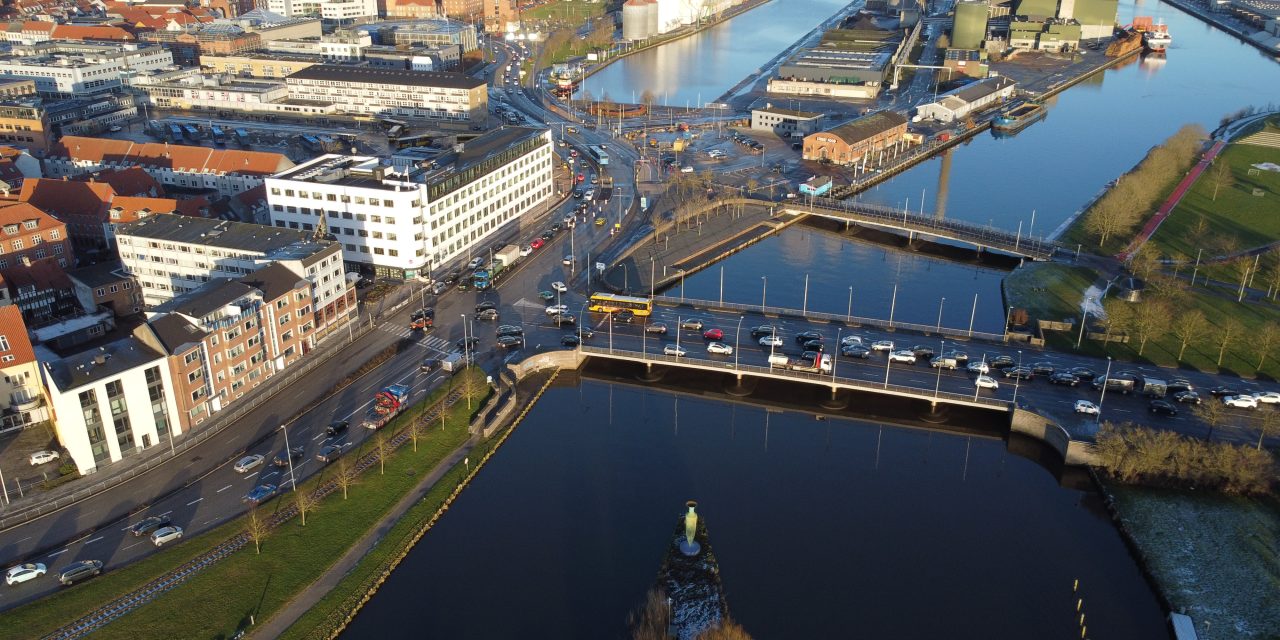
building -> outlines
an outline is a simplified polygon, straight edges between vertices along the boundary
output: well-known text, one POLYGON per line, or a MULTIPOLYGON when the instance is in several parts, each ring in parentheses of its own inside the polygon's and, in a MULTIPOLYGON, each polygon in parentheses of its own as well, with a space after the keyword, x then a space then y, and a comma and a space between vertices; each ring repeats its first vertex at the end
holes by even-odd
POLYGON ((327 21, 348 22, 361 18, 376 18, 379 14, 377 0, 266 0, 264 6, 270 12, 288 17, 304 16, 309 17, 318 16, 327 21))
POLYGON ((82 314, 75 295, 74 286, 58 260, 51 257, 38 260, 13 264, 0 272, 4 282, 8 286, 10 299, 19 309, 28 328, 33 329, 82 314))
MULTIPOLYGON (((1075 0, 1058 2, 1060 0, 1017 0, 1013 12, 1014 17, 1023 17, 1034 23, 1052 24, 1073 21, 1079 32, 1075 39, 1087 39, 1110 38, 1113 33, 1118 13, 1118 0, 1075 0)), ((1063 36, 1064 29, 1059 29, 1056 37, 1050 37, 1046 41, 1071 39, 1063 36)), ((1053 49, 1047 42, 1045 46, 1023 46, 1018 48, 1053 49)), ((1068 37, 1071 29, 1065 30, 1068 37)), ((1026 37, 1020 39, 1025 43, 1026 37)))
POLYGON ((235 55, 201 55, 200 65, 209 71, 241 77, 282 79, 316 64, 324 64, 328 61, 318 53, 285 53, 273 51, 267 52, 258 51, 235 55))
POLYGON ((255 9, 237 16, 233 21, 236 25, 259 36, 264 44, 279 40, 319 37, 322 35, 322 20, 318 17, 286 17, 260 9, 255 9))
POLYGON ((1014 92, 1017 84, 1002 75, 968 84, 938 96, 937 101, 917 106, 917 119, 926 119, 944 123, 951 123, 965 118, 974 113, 997 105, 1008 99, 1014 92))
POLYGON ((778 72, 779 78, 797 81, 832 84, 863 85, 877 87, 884 82, 889 72, 893 51, 856 51, 833 49, 809 49, 802 51, 780 65, 778 72))
POLYGON ((50 417, 40 371, 20 310, 14 305, 0 306, 0 404, 0 433, 47 421, 50 417))
POLYGON ((1071 19, 1059 19, 1053 18, 1042 20, 1034 17, 1014 16, 1009 25, 1009 46, 1014 49, 1058 51, 1063 52, 1077 50, 1082 36, 1081 24, 1071 19))
POLYGON ((235 55, 258 50, 262 47, 263 39, 258 33, 250 32, 239 26, 227 23, 214 23, 194 26, 188 29, 155 31, 143 33, 142 40, 160 45, 171 52, 174 62, 182 66, 192 66, 198 64, 202 55, 235 55))
POLYGON ((798 190, 801 195, 812 197, 820 197, 825 195, 830 192, 833 184, 833 179, 829 176, 815 176, 798 186, 798 190))
POLYGON ((783 137, 802 137, 810 133, 820 130, 825 114, 774 107, 771 103, 766 105, 764 109, 752 109, 751 116, 751 129, 759 131, 769 131, 783 137))
POLYGON ((951 47, 959 49, 980 49, 985 39, 989 14, 989 3, 985 0, 966 0, 956 3, 950 42, 951 47))
POLYGON ((459 46, 464 53, 474 51, 479 47, 476 30, 472 24, 448 20, 422 20, 408 24, 380 28, 377 33, 379 44, 436 47, 459 46))
POLYGON ((461 63, 462 55, 461 47, 457 45, 437 46, 429 47, 375 45, 364 49, 364 61, 372 68, 405 69, 427 71, 446 71, 458 69, 461 63))
POLYGON ((212 191, 223 197, 229 197, 260 185, 265 177, 293 166, 292 162, 282 154, 231 149, 218 149, 162 143, 137 143, 126 140, 66 136, 51 147, 44 161, 45 175, 51 178, 69 177, 109 169, 140 167, 167 188, 177 188, 212 191))
POLYGON ((35 80, 38 93, 47 97, 69 97, 108 93, 123 86, 122 76, 130 71, 144 71, 161 69, 175 64, 172 54, 159 46, 134 43, 112 43, 62 42, 50 41, 27 46, 14 46, 10 55, 0 57, 0 77, 35 80))
POLYGON ((842 21, 841 26, 825 31, 819 46, 802 50, 779 65, 777 77, 769 80, 768 92, 795 95, 806 95, 835 98, 874 98, 889 76, 893 61, 904 45, 905 39, 901 30, 882 26, 876 19, 862 11, 842 21))
POLYGON ((674 30, 717 15, 741 3, 741 0, 628 0, 622 6, 622 22, 624 37, 629 40, 641 40, 664 34, 674 30))
POLYGON ((140 314, 143 310, 143 300, 140 289, 133 277, 124 272, 123 265, 118 260, 99 263, 69 271, 68 276, 72 282, 76 296, 82 308, 92 310, 102 308, 107 310, 116 318, 140 314))
POLYGON ((120 258, 126 273, 135 277, 142 289, 144 306, 154 308, 174 298, 196 290, 216 278, 237 278, 251 274, 273 263, 281 263, 312 284, 317 340, 356 317, 356 299, 353 278, 347 278, 344 272, 341 245, 335 241, 315 238, 317 234, 254 224, 172 216, 159 216, 120 226, 117 231, 120 258))
POLYGON ((58 350, 75 348, 88 342, 98 340, 116 328, 115 318, 111 311, 103 309, 89 312, 82 312, 31 329, 30 334, 34 342, 58 350))
POLYGON ((28 202, 0 203, 0 226, 0 271, 19 264, 27 264, 46 258, 56 258, 64 268, 71 263, 73 251, 67 225, 28 202))
POLYGON ((7 97, 0 102, 0 142, 38 152, 42 152, 47 149, 51 139, 50 123, 41 98, 32 95, 7 97))
POLYGON ((942 66, 949 71, 945 78, 957 78, 963 76, 984 79, 989 75, 988 55, 986 50, 960 49, 946 49, 942 66))
POLYGON ((46 347, 36 347, 59 441, 81 474, 88 474, 156 445, 170 446, 174 437, 182 435, 181 425, 173 419, 177 414, 173 381, 163 354, 131 336, 63 357, 46 347))
POLYGON ((524 127, 507 127, 484 134, 437 158, 430 166, 399 173, 381 164, 379 158, 328 154, 267 179, 271 221, 277 227, 306 232, 322 226, 343 244, 345 258, 352 268, 371 271, 381 277, 411 278, 430 274, 431 270, 460 256, 501 229, 517 222, 553 197, 553 151, 550 131, 524 127))
POLYGON ((332 65, 315 65, 286 77, 290 99, 335 104, 340 112, 350 114, 419 118, 465 124, 486 122, 488 110, 488 96, 486 80, 455 73, 361 68, 332 65))
POLYGON ((875 155, 887 149, 904 143, 904 136, 907 132, 907 118, 893 111, 880 111, 856 119, 826 131, 811 134, 804 139, 803 160, 824 161, 845 165, 868 161, 875 155))
POLYGON ((368 31, 340 30, 330 34, 308 38, 278 40, 266 43, 266 50, 279 53, 314 54, 331 61, 356 61, 362 59, 364 49, 374 44, 372 36, 368 31))
MULTIPOLYGON (((258 113, 278 113, 293 105, 288 102, 288 87, 280 80, 261 80, 220 74, 214 75, 197 74, 175 79, 152 82, 135 86, 137 91, 146 95, 148 102, 157 108, 169 110, 258 113)), ((318 113, 332 113, 334 108, 315 104, 318 113)))
POLYGON ((20 192, 22 186, 27 179, 38 178, 42 177, 42 170, 39 161, 25 150, 9 146, 0 146, 0 198, 7 199, 20 192))
POLYGON ((109 127, 118 124, 124 124, 136 118, 138 114, 134 99, 134 94, 130 92, 115 92, 87 97, 78 97, 55 100, 45 100, 44 106, 50 126, 55 136, 70 135, 93 135, 107 131, 109 127))

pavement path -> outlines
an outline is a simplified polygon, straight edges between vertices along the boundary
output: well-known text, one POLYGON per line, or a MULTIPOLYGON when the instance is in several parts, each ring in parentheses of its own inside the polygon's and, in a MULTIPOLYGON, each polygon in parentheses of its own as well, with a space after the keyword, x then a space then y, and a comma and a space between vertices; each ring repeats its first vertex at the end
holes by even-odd
POLYGON ((1126 261, 1149 240, 1163 222, 1168 218, 1172 211, 1203 172, 1226 145, 1226 141, 1216 141, 1204 154, 1199 162, 1184 177, 1157 211, 1156 215, 1151 218, 1127 248, 1115 257, 1122 261, 1126 261))

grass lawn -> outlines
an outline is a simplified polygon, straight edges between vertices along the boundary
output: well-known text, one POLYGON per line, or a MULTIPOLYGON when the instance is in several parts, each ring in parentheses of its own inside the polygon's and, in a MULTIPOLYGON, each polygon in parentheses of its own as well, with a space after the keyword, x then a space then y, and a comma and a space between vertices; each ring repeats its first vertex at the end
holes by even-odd
POLYGON ((534 21, 543 20, 561 21, 575 27, 584 23, 589 17, 594 19, 603 15, 608 8, 608 4, 603 2, 585 2, 569 0, 558 0, 520 12, 521 19, 534 21))
POLYGON ((1011 273, 1003 280, 1008 306, 1026 309, 1033 320, 1065 321, 1071 319, 1079 321, 1084 293, 1098 277, 1093 269, 1054 263, 1026 263, 1011 273))
POLYGON ((1120 514, 1146 559, 1148 566, 1175 611, 1184 611, 1195 620, 1199 637, 1205 640, 1240 640, 1273 637, 1280 625, 1280 536, 1280 505, 1273 499, 1245 499, 1212 494, 1148 489, 1110 484, 1120 514))
MULTIPOLYGON (((324 499, 303 525, 296 517, 269 533, 259 556, 251 544, 201 572, 187 582, 94 633, 95 637, 134 640, 141 638, 229 637, 246 625, 251 614, 263 620, 311 582, 357 540, 433 466, 466 440, 470 413, 465 400, 450 407, 443 430, 437 423, 420 436, 417 453, 408 441, 386 459, 386 475, 379 475, 377 465, 362 473, 344 501, 340 489, 324 499)), ((0 638, 24 638, 43 635, 123 595, 243 530, 244 517, 120 570, 114 571, 52 597, 6 613, 0 638)), ((269 512, 289 504, 289 494, 266 503, 262 510, 269 512)), ((416 416, 419 408, 429 406, 446 393, 440 389, 408 414, 416 416)), ((368 442, 359 450, 346 454, 351 462, 371 448, 368 442)), ((308 490, 329 477, 327 473, 302 484, 308 490)), ((386 430, 390 434, 407 420, 403 417, 386 430)), ((473 369, 463 375, 484 376, 473 369)))

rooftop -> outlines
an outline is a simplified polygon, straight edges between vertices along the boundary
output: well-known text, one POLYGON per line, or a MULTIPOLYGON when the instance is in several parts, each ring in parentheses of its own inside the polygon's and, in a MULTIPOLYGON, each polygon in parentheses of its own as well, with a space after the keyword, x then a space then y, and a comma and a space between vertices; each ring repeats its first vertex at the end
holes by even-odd
POLYGON ((753 111, 763 112, 772 114, 804 119, 814 119, 822 117, 825 114, 777 107, 767 104, 765 108, 753 109, 753 111))
POLYGON ((823 132, 838 137, 848 144, 853 144, 880 134, 907 123, 907 118, 895 112, 885 110, 861 117, 823 132))
POLYGON ((309 287, 310 283, 291 269, 281 263, 277 262, 239 278, 239 282, 257 289, 263 293, 264 300, 272 301, 288 294, 299 287, 309 287))
POLYGON ((289 75, 287 80, 316 80, 323 81, 386 84, 462 89, 473 89, 486 86, 486 81, 481 78, 473 78, 460 73, 421 71, 345 66, 329 64, 312 66, 289 75))
POLYGON ((163 366, 163 355, 151 349, 135 338, 131 336, 98 347, 63 357, 58 356, 45 346, 35 347, 35 354, 44 365, 51 379, 63 393, 68 391, 111 378, 132 369, 153 363, 163 366))
POLYGON ((123 264, 118 260, 113 260, 79 268, 67 273, 74 280, 86 286, 93 288, 119 282, 130 278, 123 273, 123 264))
POLYGON ((239 250, 248 253, 259 253, 272 260, 301 259, 323 251, 337 244, 327 240, 315 240, 311 232, 247 223, 181 216, 154 216, 135 222, 119 225, 116 230, 117 236, 126 236, 239 250))
POLYGON ((169 354, 176 354, 183 345, 203 340, 203 338, 208 334, 181 314, 173 313, 160 316, 148 322, 149 325, 169 354))

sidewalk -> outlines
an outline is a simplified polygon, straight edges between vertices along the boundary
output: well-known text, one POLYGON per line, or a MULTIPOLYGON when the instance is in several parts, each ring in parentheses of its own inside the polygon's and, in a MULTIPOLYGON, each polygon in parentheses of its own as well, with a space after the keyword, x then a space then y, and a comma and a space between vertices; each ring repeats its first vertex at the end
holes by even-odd
POLYGON ((1186 193, 1203 172, 1226 145, 1226 141, 1217 141, 1204 154, 1201 159, 1178 184, 1168 198, 1162 205, 1125 250, 1116 256, 1120 261, 1126 261, 1147 242, 1176 206, 1182 200, 1186 193))

